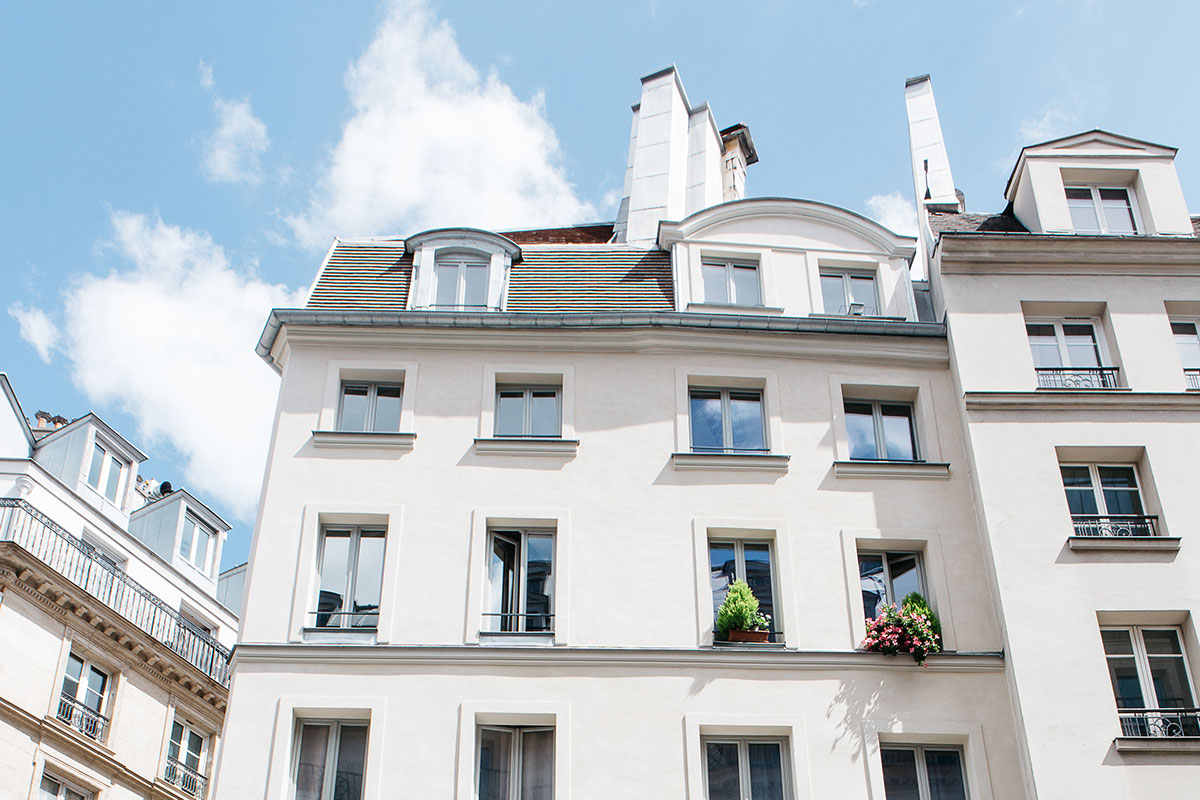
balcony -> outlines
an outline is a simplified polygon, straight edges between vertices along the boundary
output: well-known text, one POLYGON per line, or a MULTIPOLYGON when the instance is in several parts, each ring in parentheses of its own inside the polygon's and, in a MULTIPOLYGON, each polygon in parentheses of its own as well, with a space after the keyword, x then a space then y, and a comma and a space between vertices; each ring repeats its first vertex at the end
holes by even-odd
POLYGON ((1185 369, 1184 372, 1187 384, 1187 389, 1192 390, 1200 390, 1200 369, 1185 369))
POLYGON ((1120 388, 1118 382, 1119 367, 1039 367, 1036 368, 1038 388, 1082 390, 1113 389, 1120 388))
POLYGON ((12 542, 127 620, 134 626, 176 653, 222 686, 228 686, 230 652, 109 561, 102 558, 24 500, 0 497, 0 542, 12 542))
POLYGON ((107 738, 109 723, 109 719, 89 708, 68 695, 61 695, 56 715, 58 719, 86 736, 103 744, 107 738))
POLYGON ((1120 710, 1121 736, 1132 738, 1200 738, 1200 709, 1173 708, 1175 709, 1154 709, 1120 710))
POLYGON ((206 789, 207 777, 189 767, 183 763, 169 757, 164 768, 163 780, 167 783, 178 788, 187 794, 196 797, 203 797, 206 789))
POLYGON ((1158 535, 1157 526, 1157 516, 1132 515, 1110 515, 1106 516, 1086 515, 1072 515, 1074 535, 1084 537, 1150 537, 1158 535))

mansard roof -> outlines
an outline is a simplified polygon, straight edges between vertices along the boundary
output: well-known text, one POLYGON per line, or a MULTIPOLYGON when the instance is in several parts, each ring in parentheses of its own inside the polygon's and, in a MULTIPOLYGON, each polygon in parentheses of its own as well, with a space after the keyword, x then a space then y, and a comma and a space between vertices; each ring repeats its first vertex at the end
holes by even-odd
POLYGON ((1011 210, 1007 209, 1002 213, 993 214, 930 211, 928 219, 931 229, 937 236, 946 233, 1029 233, 1028 229, 1012 214, 1011 210))

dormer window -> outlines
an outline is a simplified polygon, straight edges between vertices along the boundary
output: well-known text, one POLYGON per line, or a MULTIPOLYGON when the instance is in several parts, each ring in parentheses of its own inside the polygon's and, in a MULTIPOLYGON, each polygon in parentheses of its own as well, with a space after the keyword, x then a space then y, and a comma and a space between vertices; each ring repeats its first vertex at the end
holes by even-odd
POLYGON ((1067 186, 1065 190, 1075 234, 1133 235, 1139 233, 1128 188, 1092 186, 1067 186))
POLYGON ((704 302, 711 304, 747 305, 754 306, 761 305, 761 295, 758 266, 755 262, 710 259, 706 258, 701 265, 704 293, 704 302))
POLYGON ((521 259, 521 249, 508 238, 491 232, 467 228, 428 230, 405 239, 405 248, 413 253, 415 269, 415 288, 410 294, 410 308, 443 311, 502 311, 506 277, 513 262, 521 259))
POLYGON ((180 541, 179 552, 184 559, 205 574, 209 574, 209 563, 214 547, 216 532, 190 514, 185 515, 180 541))
POLYGON ((87 483, 99 492, 112 503, 117 504, 124 484, 124 475, 127 465, 97 441, 94 445, 87 476, 87 483))
POLYGON ((879 306, 874 275, 863 271, 821 269, 820 280, 824 313, 832 315, 858 315, 872 316, 877 315, 879 306))
POLYGON ((435 274, 434 307, 440 310, 457 310, 461 309, 482 310, 488 307, 488 294, 489 262, 486 255, 465 254, 439 254, 436 259, 435 274))

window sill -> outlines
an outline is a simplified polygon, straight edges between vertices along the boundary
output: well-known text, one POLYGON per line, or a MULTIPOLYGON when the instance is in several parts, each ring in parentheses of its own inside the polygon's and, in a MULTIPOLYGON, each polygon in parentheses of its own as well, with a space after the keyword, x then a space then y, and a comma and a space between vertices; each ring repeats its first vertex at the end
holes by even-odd
POLYGON ((307 643, 364 645, 377 643, 377 628, 354 629, 344 628, 303 628, 302 633, 302 640, 307 643))
POLYGON ((833 466, 835 476, 845 478, 893 478, 938 479, 944 480, 949 478, 949 464, 944 462, 851 460, 849 461, 834 461, 833 466))
POLYGON ((1113 741, 1118 752, 1175 754, 1190 753, 1200 754, 1200 737, 1116 737, 1113 741))
POLYGON ((372 432, 315 430, 311 432, 314 447, 329 448, 387 449, 407 451, 413 450, 416 433, 390 432, 372 432))
POLYGON ((864 319, 880 321, 910 321, 906 317, 883 315, 863 314, 855 315, 847 313, 845 314, 832 314, 820 312, 813 312, 808 315, 811 318, 836 319, 864 319))
POLYGON ((716 649, 755 650, 784 650, 786 645, 782 642, 767 642, 763 643, 745 642, 714 641, 712 647, 716 649))
POLYGON ((756 315, 773 315, 778 316, 783 315, 784 311, 783 307, 778 307, 759 305, 749 305, 722 303, 689 303, 685 310, 689 312, 699 312, 756 315))
POLYGON ((1070 549, 1076 551, 1178 551, 1181 546, 1181 538, 1166 536, 1070 536, 1067 541, 1070 549))
POLYGON ((784 472, 788 470, 790 455, 762 453, 733 454, 729 453, 678 453, 672 453, 672 462, 676 470, 716 470, 784 472))
POLYGON ((475 438, 474 443, 474 451, 476 455, 541 456, 574 456, 577 452, 579 440, 575 439, 524 437, 494 437, 492 438, 475 438))
POLYGON ((480 631, 479 636, 479 642, 481 646, 495 645, 504 646, 551 646, 555 644, 553 632, 488 632, 480 631))

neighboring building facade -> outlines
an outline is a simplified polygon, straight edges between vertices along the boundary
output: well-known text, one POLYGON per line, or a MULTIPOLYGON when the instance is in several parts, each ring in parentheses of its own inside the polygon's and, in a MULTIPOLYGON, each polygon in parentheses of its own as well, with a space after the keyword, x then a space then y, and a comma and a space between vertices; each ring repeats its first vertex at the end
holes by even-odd
POLYGON ((228 524, 188 492, 141 479, 137 472, 147 456, 92 413, 72 421, 38 412, 36 426, 29 423, 6 376, 0 375, 0 638, 7 652, 0 660, 0 793, 3 797, 76 800, 207 797, 228 698, 229 649, 236 639, 237 616, 217 601, 217 571, 228 524))

